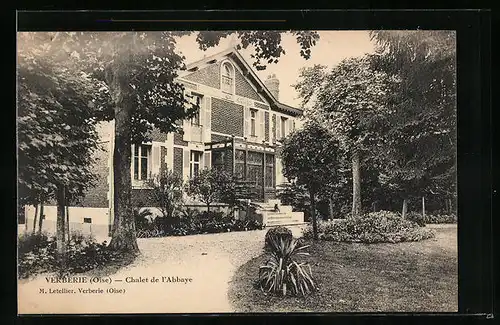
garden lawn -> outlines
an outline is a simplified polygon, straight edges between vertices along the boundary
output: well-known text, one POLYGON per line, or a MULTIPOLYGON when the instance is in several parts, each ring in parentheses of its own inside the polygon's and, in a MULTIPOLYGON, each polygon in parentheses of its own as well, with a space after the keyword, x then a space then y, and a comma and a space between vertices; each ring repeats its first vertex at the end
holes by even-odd
POLYGON ((289 297, 283 298, 264 293, 255 286, 259 267, 267 258, 265 254, 251 260, 239 268, 233 277, 229 292, 229 298, 236 312, 414 312, 456 312, 458 307, 458 282, 457 229, 456 225, 427 225, 436 232, 436 237, 425 241, 393 244, 357 244, 337 243, 326 241, 308 241, 310 255, 305 258, 311 265, 313 276, 319 287, 318 291, 306 298, 289 297))

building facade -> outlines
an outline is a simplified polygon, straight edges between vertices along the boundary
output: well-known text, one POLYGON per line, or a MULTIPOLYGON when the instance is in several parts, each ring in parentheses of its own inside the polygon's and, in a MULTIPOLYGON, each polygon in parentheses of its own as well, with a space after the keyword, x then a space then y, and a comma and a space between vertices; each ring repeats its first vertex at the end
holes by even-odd
MULTIPOLYGON (((153 130, 150 142, 132 146, 132 162, 131 170, 133 198, 134 206, 153 207, 157 204, 152 200, 146 182, 148 177, 157 174, 163 169, 168 168, 179 174, 186 181, 204 168, 223 168, 241 180, 253 185, 262 202, 275 197, 276 193, 276 186, 286 181, 282 174, 281 162, 279 157, 280 141, 295 129, 302 111, 279 102, 279 81, 272 74, 263 83, 236 49, 232 48, 188 65, 186 70, 180 73, 177 81, 185 86, 185 95, 199 103, 200 110, 193 119, 184 121, 182 125, 183 132, 166 134, 153 130)), ((113 122, 101 126, 102 149, 99 153, 95 171, 99 179, 97 186, 91 190, 77 206, 70 208, 70 223, 100 225, 109 230, 112 223, 113 209, 113 174, 112 162, 113 142, 113 122)), ((46 218, 47 228, 55 228, 55 209, 47 208, 51 212, 46 218)), ((26 213, 28 224, 34 215, 34 207, 28 207, 26 213)))

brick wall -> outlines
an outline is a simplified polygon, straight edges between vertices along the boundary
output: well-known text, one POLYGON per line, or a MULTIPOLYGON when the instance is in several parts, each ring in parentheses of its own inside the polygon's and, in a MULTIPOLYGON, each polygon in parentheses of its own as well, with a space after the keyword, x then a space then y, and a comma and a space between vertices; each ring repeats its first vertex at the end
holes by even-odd
POLYGON ((174 145, 187 146, 188 146, 188 142, 184 141, 183 139, 183 135, 182 135, 179 133, 174 133, 174 145))
POLYGON ((211 118, 211 130, 215 132, 238 136, 243 136, 244 128, 244 115, 243 106, 227 101, 215 98, 212 99, 211 118))
POLYGON ((93 169, 97 177, 96 186, 87 190, 84 198, 75 206, 85 207, 108 208, 108 192, 109 188, 108 181, 109 170, 108 161, 110 156, 109 147, 109 142, 105 142, 100 145, 101 148, 94 153, 95 157, 97 159, 93 169))
POLYGON ((176 148, 174 147, 173 171, 178 174, 181 175, 183 174, 183 149, 181 148, 176 148))
POLYGON ((215 88, 220 89, 220 63, 215 63, 192 73, 182 78, 184 79, 199 83, 207 86, 215 88))
POLYGON ((235 74, 235 91, 236 95, 253 99, 258 101, 262 100, 260 96, 258 94, 253 88, 248 81, 241 73, 239 70, 235 69, 236 73, 235 74))
POLYGON ((212 142, 216 142, 228 140, 228 137, 226 136, 224 136, 216 134, 211 134, 211 140, 212 142))

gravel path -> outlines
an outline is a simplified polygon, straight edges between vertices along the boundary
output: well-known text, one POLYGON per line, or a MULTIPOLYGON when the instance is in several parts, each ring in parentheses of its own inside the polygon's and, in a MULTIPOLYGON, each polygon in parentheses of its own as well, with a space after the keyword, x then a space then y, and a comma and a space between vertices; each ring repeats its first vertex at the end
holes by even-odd
MULTIPOLYGON (((174 237, 139 239, 138 243, 142 254, 134 263, 122 269, 109 277, 114 280, 112 284, 48 284, 43 275, 31 281, 20 282, 18 288, 20 313, 175 313, 216 313, 233 311, 227 295, 230 281, 237 268, 262 253, 266 230, 174 237), (125 293, 83 294, 77 292, 61 294, 39 294, 39 288, 66 288, 76 290, 80 288, 101 289, 105 291, 110 288, 125 289, 125 293), (162 277, 181 278, 193 279, 190 282, 162 282, 162 277), (127 277, 142 278, 145 283, 127 283, 127 277), (159 283, 150 283, 153 277, 159 278, 159 283)), ((293 229, 294 234, 298 235, 301 229, 293 229)))

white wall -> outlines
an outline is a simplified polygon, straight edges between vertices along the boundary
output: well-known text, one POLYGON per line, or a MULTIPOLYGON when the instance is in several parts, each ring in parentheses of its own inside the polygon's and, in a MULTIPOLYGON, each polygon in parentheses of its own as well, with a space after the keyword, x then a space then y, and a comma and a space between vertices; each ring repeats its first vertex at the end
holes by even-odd
MULTIPOLYGON (((87 234, 91 234, 97 237, 108 237, 109 215, 109 208, 69 207, 69 211, 70 231, 79 231, 87 234), (91 223, 84 223, 84 218, 91 218, 91 223)), ((57 208, 56 206, 44 206, 44 212, 45 218, 42 225, 42 231, 53 234, 56 232, 57 208)), ((35 208, 34 206, 26 206, 25 211, 27 224, 27 232, 32 231, 33 227, 35 208)), ((36 228, 38 230, 38 216, 36 228)))

